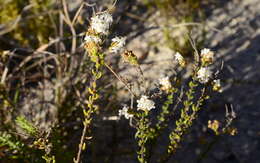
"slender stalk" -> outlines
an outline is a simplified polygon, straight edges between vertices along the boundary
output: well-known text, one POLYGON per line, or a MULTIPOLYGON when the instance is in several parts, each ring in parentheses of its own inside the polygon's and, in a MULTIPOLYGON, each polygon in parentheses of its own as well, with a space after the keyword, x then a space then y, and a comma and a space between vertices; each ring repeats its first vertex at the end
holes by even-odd
POLYGON ((136 97, 135 93, 134 93, 125 81, 111 68, 108 64, 104 63, 106 67, 110 70, 117 79, 123 83, 131 94, 136 97))
POLYGON ((87 128, 88 127, 87 124, 84 123, 84 126, 81 138, 79 146, 79 149, 77 155, 77 159, 73 161, 75 162, 73 163, 79 163, 82 151, 82 149, 84 142, 85 137, 87 128))

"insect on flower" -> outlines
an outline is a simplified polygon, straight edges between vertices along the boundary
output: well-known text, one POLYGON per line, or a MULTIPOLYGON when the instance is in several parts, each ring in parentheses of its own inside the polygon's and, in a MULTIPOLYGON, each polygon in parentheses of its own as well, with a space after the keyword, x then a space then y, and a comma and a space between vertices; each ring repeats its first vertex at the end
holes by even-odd
POLYGON ((138 60, 137 56, 133 53, 133 51, 126 50, 122 55, 125 62, 127 62, 133 65, 138 65, 138 60))

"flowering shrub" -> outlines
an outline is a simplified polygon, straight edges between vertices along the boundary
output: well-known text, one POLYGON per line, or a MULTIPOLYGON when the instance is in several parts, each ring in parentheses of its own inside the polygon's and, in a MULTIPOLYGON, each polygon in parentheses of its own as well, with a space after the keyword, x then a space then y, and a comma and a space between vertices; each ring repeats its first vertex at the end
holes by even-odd
MULTIPOLYGON (((193 47, 192 60, 190 61, 178 52, 174 53, 178 68, 186 69, 190 64, 193 70, 187 80, 176 74, 172 75, 156 74, 164 77, 157 80, 154 88, 147 88, 143 85, 146 81, 145 73, 142 69, 140 61, 135 53, 135 49, 126 49, 126 43, 127 37, 117 36, 112 32, 113 18, 111 11, 109 10, 93 14, 88 25, 80 35, 83 41, 77 50, 76 46, 78 41, 74 26, 79 14, 78 11, 72 21, 68 14, 66 1, 62 0, 61 17, 71 30, 71 52, 64 52, 65 43, 59 42, 61 38, 36 49, 33 53, 36 57, 27 57, 10 72, 23 76, 28 73, 32 73, 38 69, 43 68, 42 82, 35 82, 40 92, 28 89, 35 83, 25 84, 31 80, 20 77, 22 83, 16 84, 14 81, 15 77, 7 74, 9 70, 7 65, 2 72, 0 90, 1 108, 4 119, 1 123, 4 131, 0 131, 0 157, 4 156, 8 159, 32 160, 36 162, 71 162, 80 163, 89 156, 89 152, 94 152, 97 147, 94 133, 99 131, 97 125, 108 120, 124 121, 123 117, 129 122, 129 126, 134 128, 135 137, 130 137, 135 140, 137 145, 136 156, 139 162, 144 163, 151 162, 151 158, 162 136, 168 136, 164 141, 164 145, 157 162, 168 162, 180 147, 185 135, 199 116, 199 111, 203 110, 205 101, 209 99, 213 91, 222 92, 221 83, 217 71, 210 67, 214 62, 214 52, 209 49, 202 49, 199 54, 191 39, 190 42, 193 47), (51 125, 46 125, 44 129, 34 123, 36 118, 41 117, 42 113, 36 116, 20 116, 19 108, 24 108, 29 106, 30 111, 36 108, 48 109, 57 113, 51 125), (139 76, 137 89, 133 89, 134 85, 127 77, 119 75, 116 64, 108 59, 113 55, 122 59, 124 63, 135 68, 139 76), (118 106, 122 103, 116 86, 110 86, 117 82, 122 84, 127 91, 128 98, 122 108, 118 106), (57 55, 47 49, 53 44, 57 50, 57 55), (15 93, 10 87, 15 87, 15 93), (23 99, 28 98, 28 103, 23 99), (34 67, 39 68, 30 71, 34 67), (38 60, 41 55, 45 56, 38 60), (73 146, 73 150, 68 149, 73 146), (49 90, 45 89, 48 85, 49 90)), ((230 126, 236 115, 232 112, 226 115, 226 120, 222 123, 216 120, 208 120, 208 126, 216 135, 227 134, 233 135, 238 131, 230 126)), ((2 54, 14 56, 12 51, 6 51, 2 54)), ((48 112, 42 117, 48 118, 48 112)))

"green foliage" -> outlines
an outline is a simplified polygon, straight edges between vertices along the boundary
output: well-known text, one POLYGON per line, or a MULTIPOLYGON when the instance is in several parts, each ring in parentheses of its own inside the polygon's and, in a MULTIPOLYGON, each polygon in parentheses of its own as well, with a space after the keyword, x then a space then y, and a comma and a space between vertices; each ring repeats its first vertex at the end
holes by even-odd
POLYGON ((201 8, 202 2, 209 1, 207 0, 188 0, 184 1, 174 0, 145 0, 144 3, 146 5, 149 7, 154 7, 159 9, 162 13, 163 14, 167 16, 176 16, 180 18, 181 19, 189 17, 195 17, 198 11, 200 12, 201 8))
POLYGON ((167 124, 166 122, 168 121, 169 117, 168 117, 170 113, 171 109, 170 111, 170 107, 173 103, 174 101, 174 93, 177 92, 178 92, 176 88, 176 90, 172 89, 169 91, 169 95, 167 95, 167 99, 163 104, 161 113, 157 116, 158 121, 156 125, 156 130, 157 132, 161 132, 166 126, 167 128, 167 124))
POLYGON ((24 131, 28 134, 32 136, 37 136, 39 133, 36 127, 31 123, 27 120, 26 119, 26 118, 22 116, 18 116, 20 117, 17 117, 15 121, 18 126, 24 131))
POLYGON ((52 156, 45 155, 41 157, 47 162, 45 163, 55 163, 56 161, 55 162, 55 158, 56 157, 52 156))
POLYGON ((149 116, 148 112, 143 112, 137 115, 140 120, 138 122, 137 127, 137 131, 135 135, 135 136, 138 140, 138 142, 139 150, 137 151, 138 157, 139 162, 142 163, 147 163, 148 155, 148 150, 147 146, 150 141, 150 140, 154 138, 156 134, 155 135, 155 130, 150 126, 149 117, 149 116))
POLYGON ((17 40, 21 46, 25 46, 29 47, 36 48, 41 45, 48 42, 50 37, 54 35, 53 31, 56 29, 55 24, 52 22, 57 19, 56 13, 53 8, 53 0, 9 0, 7 1, 0 1, 0 24, 5 24, 6 30, 9 28, 14 30, 8 33, 6 37, 13 38, 17 40), (19 23, 13 23, 17 21, 19 23))
POLYGON ((13 150, 22 151, 22 149, 24 145, 24 144, 14 139, 11 134, 5 133, 6 132, 1 132, 0 135, 0 147, 7 146, 8 146, 9 149, 13 150))
POLYGON ((19 0, 14 2, 14 1, 9 0, 5 1, 4 0, 0 1, 0 15, 4 15, 6 16, 1 16, 0 18, 0 22, 3 23, 7 23, 11 21, 18 16, 18 15, 21 10, 21 9, 18 8, 19 5, 22 5, 20 0, 19 2, 19 0))
POLYGON ((192 117, 195 113, 190 114, 190 109, 193 104, 194 100, 193 102, 195 90, 195 88, 199 85, 194 82, 195 81, 190 81, 189 84, 189 89, 186 94, 187 99, 183 102, 184 107, 181 110, 180 118, 177 120, 176 121, 176 128, 171 133, 169 136, 170 140, 170 143, 168 147, 168 153, 171 154, 175 152, 178 147, 183 135, 192 124, 192 121, 193 117, 192 117))

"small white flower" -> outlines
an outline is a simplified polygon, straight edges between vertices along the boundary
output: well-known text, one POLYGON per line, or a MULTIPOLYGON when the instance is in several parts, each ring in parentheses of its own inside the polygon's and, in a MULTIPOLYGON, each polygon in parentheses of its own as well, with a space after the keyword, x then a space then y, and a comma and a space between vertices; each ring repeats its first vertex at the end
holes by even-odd
POLYGON ((217 80, 213 80, 213 84, 214 82, 213 86, 213 90, 216 91, 220 92, 220 94, 223 90, 221 88, 221 84, 220 79, 215 79, 217 80))
POLYGON ((201 50, 201 56, 205 56, 208 55, 208 57, 213 57, 214 53, 214 52, 207 48, 205 48, 201 50))
POLYGON ((220 87, 221 86, 220 81, 220 79, 215 79, 217 80, 213 80, 214 84, 215 84, 220 87))
POLYGON ((197 77, 201 83, 207 83, 212 76, 212 72, 209 67, 201 67, 197 73, 197 77))
POLYGON ((133 116, 133 115, 128 113, 129 107, 128 106, 124 106, 120 111, 119 109, 119 116, 123 116, 127 119, 134 117, 133 116))
POLYGON ((176 52, 175 57, 176 60, 179 61, 184 59, 182 55, 178 52, 176 52))
POLYGON ((143 95, 139 100, 137 100, 138 105, 137 106, 137 110, 150 111, 150 110, 155 108, 155 103, 151 100, 149 100, 147 96, 143 95))
POLYGON ((162 87, 163 90, 169 90, 172 86, 168 76, 160 79, 159 78, 159 83, 162 87))
POLYGON ((214 52, 209 49, 205 48, 201 50, 201 55, 203 63, 204 62, 212 63, 214 58, 214 52))
POLYGON ((111 49, 110 47, 111 52, 117 53, 123 49, 125 45, 126 41, 126 37, 116 37, 112 39, 112 44, 111 49))
POLYGON ((88 43, 93 42, 97 44, 101 43, 102 41, 99 37, 90 35, 86 35, 84 39, 85 43, 88 43))
POLYGON ((100 33, 106 35, 109 33, 109 29, 113 21, 112 15, 107 12, 105 12, 100 14, 99 14, 91 18, 91 28, 97 32, 98 33, 100 33))
POLYGON ((175 56, 175 60, 182 66, 184 67, 186 64, 184 57, 178 52, 176 52, 175 56))

